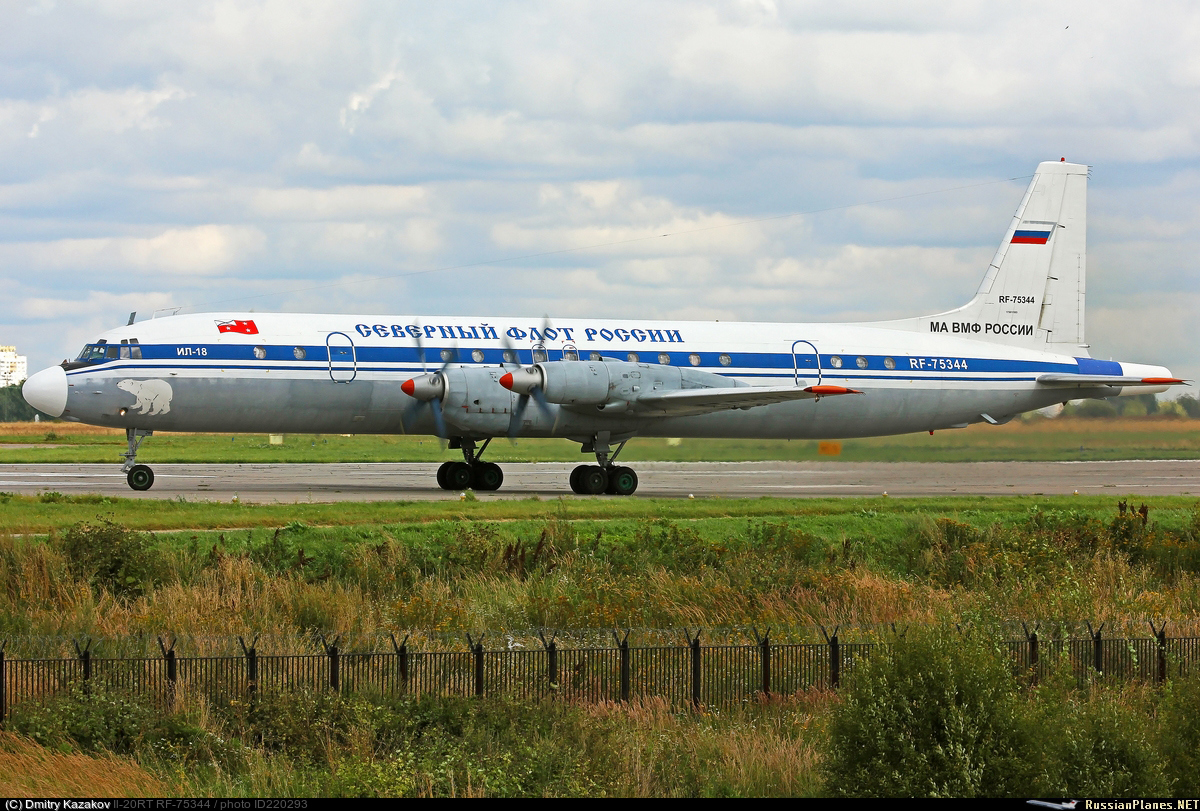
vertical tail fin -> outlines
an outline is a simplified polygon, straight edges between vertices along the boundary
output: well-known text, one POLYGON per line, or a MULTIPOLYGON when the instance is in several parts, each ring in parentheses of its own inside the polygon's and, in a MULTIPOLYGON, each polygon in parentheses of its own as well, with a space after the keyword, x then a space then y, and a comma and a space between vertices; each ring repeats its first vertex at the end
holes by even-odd
POLYGON ((1084 328, 1086 265, 1086 198, 1088 166, 1061 162, 1041 162, 1022 200, 974 298, 964 306, 948 312, 879 325, 893 328, 937 332, 1079 356, 1088 356, 1084 328))

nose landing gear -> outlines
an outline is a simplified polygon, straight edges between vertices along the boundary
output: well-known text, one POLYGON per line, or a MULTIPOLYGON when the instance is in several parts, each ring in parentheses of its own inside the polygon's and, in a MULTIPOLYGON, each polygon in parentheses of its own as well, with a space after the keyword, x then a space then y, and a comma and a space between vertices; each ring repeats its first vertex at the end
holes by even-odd
POLYGON ((135 463, 138 449, 145 438, 152 435, 154 431, 132 428, 126 428, 127 450, 122 455, 126 460, 121 470, 126 473, 128 486, 135 491, 145 491, 150 489, 154 482, 154 474, 150 466, 135 463))

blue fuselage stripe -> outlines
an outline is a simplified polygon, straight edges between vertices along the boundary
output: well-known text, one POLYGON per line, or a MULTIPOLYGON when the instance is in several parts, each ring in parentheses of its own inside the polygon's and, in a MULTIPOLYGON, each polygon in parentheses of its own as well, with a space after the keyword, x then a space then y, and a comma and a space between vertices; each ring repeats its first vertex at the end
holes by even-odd
MULTIPOLYGON (((441 353, 448 352, 453 361, 468 366, 479 365, 498 366, 505 362, 505 352, 515 350, 520 365, 534 364, 533 350, 473 349, 426 347, 423 360, 415 347, 360 346, 340 357, 336 351, 331 362, 325 345, 299 347, 234 344, 195 344, 191 345, 140 345, 142 359, 106 358, 68 372, 68 376, 119 370, 132 374, 147 374, 152 370, 277 371, 328 372, 330 367, 348 369, 353 363, 360 373, 418 375, 424 370, 434 371, 446 362, 441 353)), ((820 375, 841 380, 999 382, 1029 382, 1046 373, 1121 374, 1120 363, 1080 358, 1070 363, 970 357, 886 355, 843 356, 820 354, 820 375)), ((810 377, 819 371, 815 354, 678 352, 662 352, 637 353, 641 362, 691 367, 741 378, 791 379, 798 373, 810 377), (699 364, 690 363, 693 355, 699 356, 699 364)), ((562 350, 544 349, 547 361, 563 360, 562 350)), ((600 353, 618 360, 626 360, 630 353, 600 353)))

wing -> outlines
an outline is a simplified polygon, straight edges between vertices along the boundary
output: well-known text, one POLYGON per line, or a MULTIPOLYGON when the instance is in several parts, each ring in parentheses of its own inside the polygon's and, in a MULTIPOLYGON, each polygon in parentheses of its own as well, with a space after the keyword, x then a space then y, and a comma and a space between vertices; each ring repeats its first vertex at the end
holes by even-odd
POLYGON ((1145 378, 1126 376, 1102 375, 1054 374, 1046 374, 1038 377, 1036 382, 1040 385, 1055 387, 1074 387, 1093 388, 1099 386, 1127 387, 1148 386, 1165 386, 1186 384, 1185 380, 1173 378, 1145 378))
POLYGON ((801 388, 792 386, 776 387, 759 387, 755 386, 677 390, 644 393, 632 403, 633 409, 639 412, 656 412, 667 415, 699 414, 723 410, 753 408, 759 406, 794 400, 818 399, 822 397, 849 394, 859 394, 863 392, 838 386, 820 385, 801 388))

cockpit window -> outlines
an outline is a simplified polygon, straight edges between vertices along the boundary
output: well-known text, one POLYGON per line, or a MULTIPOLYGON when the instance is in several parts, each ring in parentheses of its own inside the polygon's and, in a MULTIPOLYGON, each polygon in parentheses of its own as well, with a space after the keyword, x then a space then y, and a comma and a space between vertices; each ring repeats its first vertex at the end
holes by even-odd
POLYGON ((76 360, 83 361, 93 361, 104 360, 107 347, 102 344, 90 344, 85 346, 76 360))
POLYGON ((107 360, 120 359, 142 359, 142 350, 136 339, 132 339, 128 343, 110 344, 103 340, 91 344, 85 345, 77 357, 76 363, 95 363, 107 360))

